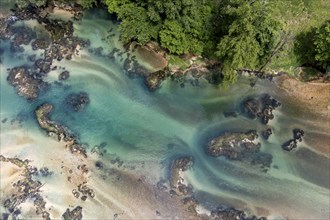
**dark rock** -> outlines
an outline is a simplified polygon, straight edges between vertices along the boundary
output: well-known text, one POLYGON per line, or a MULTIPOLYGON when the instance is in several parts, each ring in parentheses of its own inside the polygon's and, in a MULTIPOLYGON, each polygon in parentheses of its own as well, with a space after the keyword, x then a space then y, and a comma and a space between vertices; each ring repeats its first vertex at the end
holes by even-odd
POLYGON ((101 169, 105 168, 104 167, 104 164, 100 161, 96 161, 95 164, 96 168, 101 169))
POLYGON ((301 143, 302 139, 303 135, 304 137, 304 131, 302 129, 296 128, 297 129, 293 129, 293 136, 295 140, 299 140, 301 143))
POLYGON ((286 142, 282 145, 282 148, 287 151, 290 151, 297 148, 297 141, 294 139, 292 139, 286 142))
POLYGON ((39 69, 41 73, 49 73, 51 69, 51 66, 52 62, 49 62, 42 59, 39 59, 35 61, 35 67, 39 69))
POLYGON ((38 97, 38 93, 42 90, 46 88, 48 84, 39 79, 36 79, 30 75, 28 70, 24 67, 16 67, 12 69, 11 68, 9 75, 7 79, 11 85, 15 87, 17 90, 19 95, 24 97, 29 100, 32 100, 38 97))
POLYGON ((239 159, 241 153, 246 150, 259 150, 260 146, 259 144, 255 144, 254 142, 258 137, 257 132, 254 130, 244 133, 225 133, 213 139, 208 143, 207 148, 206 150, 209 155, 217 157, 220 156, 225 156, 230 159, 239 159))
POLYGON ((269 95, 265 94, 258 98, 250 98, 244 101, 243 102, 242 107, 243 105, 243 114, 252 119, 259 118, 263 124, 267 124, 268 122, 274 118, 273 111, 275 109, 281 105, 280 103, 269 95))
POLYGON ((249 163, 253 165, 261 165, 261 167, 265 167, 269 168, 272 162, 272 155, 266 153, 260 152, 261 144, 256 142, 258 137, 257 131, 253 130, 245 133, 239 132, 234 133, 232 132, 227 132, 213 139, 207 144, 206 151, 210 156, 218 157, 223 156, 229 159, 233 160, 237 160, 249 163))
POLYGON ((14 44, 19 45, 28 45, 31 41, 32 39, 36 38, 36 33, 30 28, 26 26, 11 26, 10 29, 11 34, 13 35, 13 39, 12 40, 14 44))
POLYGON ((70 211, 69 207, 66 211, 62 216, 64 219, 65 220, 82 220, 83 217, 82 212, 82 207, 80 206, 75 207, 72 211, 70 211))
POLYGON ((50 40, 45 38, 39 38, 35 40, 34 40, 31 45, 33 50, 44 49, 48 48, 50 44, 50 40))
POLYGON ((244 113, 246 113, 249 118, 254 119, 256 118, 259 111, 260 105, 260 101, 256 99, 249 99, 245 101, 244 100, 243 106, 244 104, 244 113))
POLYGON ((40 172, 41 176, 45 177, 50 176, 54 173, 52 171, 48 171, 50 170, 46 167, 43 167, 39 169, 39 174, 40 172))
POLYGON ((259 218, 255 216, 249 217, 247 217, 245 212, 234 208, 224 208, 220 207, 215 210, 211 211, 210 219, 213 220, 267 220, 267 218, 265 217, 261 217, 259 218))
POLYGON ((59 80, 67 80, 70 76, 70 75, 69 71, 65 71, 61 72, 59 76, 59 80))
POLYGON ((162 70, 155 72, 148 75, 145 79, 145 84, 149 89, 149 90, 153 91, 157 89, 160 85, 162 81, 166 78, 166 75, 164 71, 162 70))
POLYGON ((72 109, 77 112, 82 110, 84 109, 86 105, 88 105, 90 101, 89 98, 88 94, 84 92, 79 92, 81 93, 73 93, 67 96, 65 100, 65 103, 72 109))
POLYGON ((272 134, 272 129, 270 128, 265 129, 263 132, 262 130, 262 135, 264 138, 264 139, 268 140, 268 139, 272 134))

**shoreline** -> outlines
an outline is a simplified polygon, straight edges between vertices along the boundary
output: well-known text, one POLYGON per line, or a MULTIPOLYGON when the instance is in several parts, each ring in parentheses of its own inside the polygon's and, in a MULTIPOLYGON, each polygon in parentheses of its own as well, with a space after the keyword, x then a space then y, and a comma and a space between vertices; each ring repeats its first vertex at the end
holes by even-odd
MULTIPOLYGON (((114 211, 111 210, 111 214, 116 218, 154 218, 171 217, 188 218, 201 217, 193 213, 188 212, 185 205, 190 204, 194 206, 196 201, 190 200, 184 200, 186 204, 182 203, 182 197, 174 197, 166 192, 160 192, 151 184, 129 173, 119 170, 113 169, 113 176, 120 175, 121 178, 108 187, 108 183, 99 179, 101 171, 98 171, 95 167, 95 158, 77 154, 73 155, 68 148, 68 143, 63 141, 57 142, 51 138, 44 136, 40 138, 52 144, 48 144, 55 148, 53 152, 46 152, 43 143, 36 144, 36 149, 30 149, 34 138, 22 136, 14 146, 0 146, 9 150, 4 153, 14 157, 16 151, 24 152, 25 151, 30 152, 28 159, 37 157, 31 152, 36 151, 42 160, 35 159, 32 163, 40 169, 49 158, 53 158, 49 168, 62 177, 57 181, 50 182, 42 189, 46 190, 40 194, 50 195, 46 200, 47 208, 57 207, 62 211, 54 210, 52 215, 60 218, 66 208, 63 204, 69 204, 70 208, 74 208, 72 204, 84 206, 83 213, 87 213, 87 218, 90 218, 99 213, 110 203, 114 211), (73 196, 73 189, 81 193, 88 198, 86 203, 81 201, 77 202, 73 196), (92 194, 88 188, 86 193, 79 190, 79 185, 92 185, 92 194), (65 196, 59 195, 53 195, 59 185, 63 186, 65 196), (132 194, 134 194, 134 207, 130 207, 132 194), (85 172, 80 166, 88 167, 90 172, 85 172), (96 195, 95 200, 93 194, 95 190, 96 195), (167 212, 171 214, 161 216, 167 212), (126 213, 120 214, 123 209, 126 213), (157 206, 162 208, 157 210, 157 206), (108 195, 99 195, 103 193, 108 195)), ((319 129, 312 137, 311 143, 322 138, 315 146, 316 150, 329 156, 329 146, 326 144, 328 136, 321 132, 329 126, 323 122, 329 120, 330 102, 330 98, 327 92, 330 88, 330 84, 315 84, 300 82, 285 75, 276 77, 276 82, 279 90, 287 94, 287 99, 299 106, 307 106, 306 111, 311 118, 305 121, 312 124, 319 129), (306 98, 302 90, 303 90, 311 96, 306 98), (321 110, 320 114, 316 113, 321 110)), ((182 71, 183 76, 188 72, 194 76, 194 71, 190 71, 195 68, 197 72, 196 78, 203 76, 205 71, 209 71, 201 64, 201 68, 192 66, 187 69, 182 71)), ((40 128, 50 131, 49 125, 52 125, 63 130, 59 125, 47 118, 48 114, 46 111, 45 117, 46 125, 43 127, 39 121, 40 128)), ((160 79, 151 78, 150 80, 155 80, 157 85, 153 87, 157 89, 165 76, 159 74, 160 79)), ((180 171, 177 178, 183 178, 180 171)), ((237 209, 237 214, 241 213, 237 209)), ((74 148, 74 152, 78 150, 74 148)))

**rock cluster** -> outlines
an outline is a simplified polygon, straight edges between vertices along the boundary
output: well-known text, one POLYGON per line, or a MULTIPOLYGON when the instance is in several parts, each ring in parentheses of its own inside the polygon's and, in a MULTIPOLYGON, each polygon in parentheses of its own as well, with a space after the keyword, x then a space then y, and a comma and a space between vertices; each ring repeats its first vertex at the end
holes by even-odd
POLYGON ((214 220, 267 220, 267 218, 265 217, 261 217, 259 218, 255 216, 249 217, 247 217, 245 212, 234 208, 219 208, 217 209, 212 211, 210 216, 207 218, 205 219, 214 220))
POLYGON ((28 200, 32 200, 35 207, 36 213, 37 215, 41 215, 44 220, 50 220, 50 215, 45 207, 46 203, 42 196, 39 193, 42 186, 42 182, 33 179, 32 177, 33 167, 30 166, 28 160, 21 160, 17 158, 7 158, 1 155, 0 156, 0 161, 4 162, 8 162, 13 164, 19 167, 24 168, 24 172, 21 179, 13 183, 14 190, 12 192, 10 198, 4 199, 3 207, 7 209, 9 213, 7 216, 8 217, 11 215, 13 219, 16 219, 20 213, 20 205, 28 200))
POLYGON ((75 207, 71 212, 69 208, 68 208, 62 216, 64 220, 82 220, 83 217, 82 212, 82 207, 80 206, 75 207))
POLYGON ((258 98, 250 98, 246 100, 243 101, 243 114, 252 119, 259 118, 263 124, 267 124, 268 122, 274 118, 274 116, 272 111, 274 110, 282 104, 267 94, 265 94, 258 98))
POLYGON ((254 142, 257 140, 258 136, 257 132, 254 130, 244 133, 232 133, 228 132, 221 135, 216 138, 213 139, 209 142, 206 150, 209 155, 217 157, 220 156, 224 156, 230 159, 238 159, 242 156, 243 152, 248 150, 250 151, 254 151, 259 150, 260 146, 260 144, 254 142))
POLYGON ((213 139, 207 144, 206 149, 208 155, 216 157, 223 156, 229 159, 234 160, 238 160, 242 161, 247 162, 253 165, 259 165, 267 171, 267 168, 269 168, 272 162, 272 155, 266 153, 260 152, 261 145, 257 142, 258 138, 258 133, 254 130, 252 130, 244 133, 242 132, 226 132, 219 136, 213 139))
POLYGON ((19 95, 31 101, 38 97, 39 92, 47 88, 48 84, 40 79, 39 79, 34 76, 30 74, 29 70, 25 67, 15 67, 10 70, 8 77, 7 78, 7 79, 10 84, 15 87, 19 95))
POLYGON ((296 149, 297 147, 298 141, 301 142, 302 140, 303 135, 304 137, 304 131, 301 129, 295 128, 297 129, 293 129, 293 139, 291 139, 283 144, 282 146, 282 150, 283 149, 287 151, 290 151, 296 149))

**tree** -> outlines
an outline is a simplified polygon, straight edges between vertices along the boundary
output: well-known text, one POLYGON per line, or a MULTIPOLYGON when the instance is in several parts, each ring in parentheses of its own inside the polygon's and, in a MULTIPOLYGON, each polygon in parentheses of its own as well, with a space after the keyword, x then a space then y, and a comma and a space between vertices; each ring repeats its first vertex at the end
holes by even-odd
POLYGON ((324 23, 324 24, 317 28, 311 28, 309 31, 303 32, 296 36, 295 43, 294 51, 297 57, 299 64, 305 66, 311 66, 317 68, 322 71, 325 71, 330 64, 330 20, 324 23))
POLYGON ((254 69, 263 64, 267 59, 275 45, 278 38, 281 26, 271 15, 271 11, 267 4, 267 1, 261 0, 250 1, 240 0, 229 0, 228 5, 225 6, 225 18, 232 21, 228 28, 227 34, 222 37, 217 47, 216 55, 223 61, 222 70, 224 74, 224 81, 236 82, 236 70, 244 68, 254 69))
POLYGON ((174 20, 166 20, 161 31, 159 32, 161 46, 168 49, 171 53, 181 54, 185 53, 189 51, 189 43, 190 43, 187 38, 183 28, 179 22, 174 20))
POLYGON ((316 30, 315 40, 314 41, 316 55, 315 53, 315 59, 318 63, 318 64, 322 69, 326 70, 327 67, 330 66, 330 20, 324 23, 320 28, 316 30))

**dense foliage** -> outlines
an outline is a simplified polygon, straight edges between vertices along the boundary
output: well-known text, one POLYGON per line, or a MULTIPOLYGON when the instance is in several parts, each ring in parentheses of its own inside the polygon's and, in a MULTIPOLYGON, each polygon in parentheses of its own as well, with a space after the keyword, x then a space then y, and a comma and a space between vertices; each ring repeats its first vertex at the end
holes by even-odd
POLYGON ((280 23, 275 21, 271 15, 271 11, 267 4, 267 0, 225 0, 221 1, 203 0, 169 0, 165 1, 161 0, 105 0, 105 3, 108 7, 110 13, 116 13, 121 21, 120 28, 123 42, 128 43, 134 40, 138 42, 142 45, 152 40, 158 41, 163 48, 167 49, 170 53, 177 54, 192 53, 197 55, 202 54, 211 57, 217 56, 223 63, 223 70, 225 74, 225 79, 231 81, 235 81, 235 70, 242 68, 256 68, 265 62, 270 54, 274 46, 279 35, 280 27, 280 23))
MULTIPOLYGON (((293 60, 298 60, 298 65, 305 65, 315 67, 324 72, 330 66, 330 20, 320 25, 325 20, 324 16, 329 16, 328 10, 321 11, 327 5, 320 0, 279 0, 275 1, 263 0, 127 0, 58 0, 64 2, 75 2, 86 8, 90 8, 96 5, 105 5, 110 13, 115 14, 120 22, 121 41, 126 44, 135 41, 142 45, 152 41, 157 42, 171 54, 178 55, 190 53, 212 59, 216 59, 222 63, 222 70, 225 82, 232 82, 236 81, 236 71, 244 68, 253 69, 261 69, 271 63, 283 67, 287 61, 292 67, 293 60), (315 12, 316 8, 320 13, 315 12)), ((23 8, 29 5, 40 7, 46 5, 51 0, 16 0, 18 7, 23 8)))
POLYGON ((295 47, 295 52, 298 58, 301 65, 309 66, 313 66, 318 68, 324 71, 330 66, 330 20, 324 23, 324 24, 317 28, 313 28, 309 31, 300 33, 296 38, 295 47))
POLYGON ((235 70, 244 68, 255 69, 264 64, 270 55, 279 37, 280 23, 275 20, 271 13, 270 7, 268 6, 266 1, 255 1, 251 2, 243 0, 231 0, 225 9, 224 14, 225 19, 231 20, 227 33, 221 38, 217 47, 218 51, 216 53, 223 62, 223 69, 225 76, 225 80, 233 82, 236 78, 235 70))

